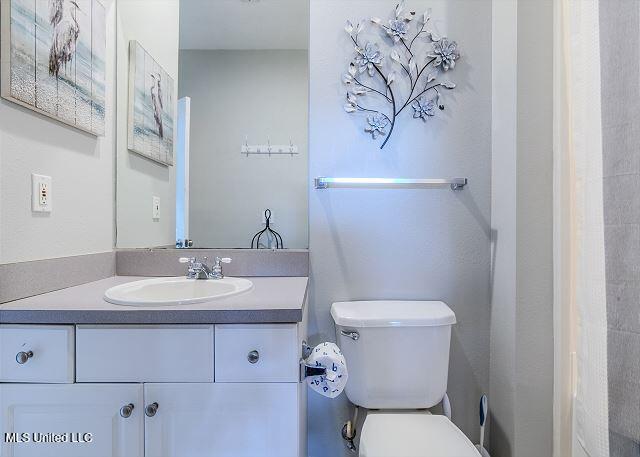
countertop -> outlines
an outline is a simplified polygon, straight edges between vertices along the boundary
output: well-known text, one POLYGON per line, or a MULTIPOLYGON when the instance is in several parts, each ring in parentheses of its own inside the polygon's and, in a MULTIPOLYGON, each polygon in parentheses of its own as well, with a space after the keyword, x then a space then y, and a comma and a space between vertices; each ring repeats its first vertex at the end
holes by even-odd
POLYGON ((104 292, 111 287, 128 282, 150 278, 130 276, 116 276, 109 278, 31 297, 0 304, 0 324, 131 324, 212 323, 282 323, 301 322, 307 295, 308 277, 249 277, 254 285, 253 289, 247 292, 198 304, 155 307, 137 307, 114 305, 103 300, 104 292))

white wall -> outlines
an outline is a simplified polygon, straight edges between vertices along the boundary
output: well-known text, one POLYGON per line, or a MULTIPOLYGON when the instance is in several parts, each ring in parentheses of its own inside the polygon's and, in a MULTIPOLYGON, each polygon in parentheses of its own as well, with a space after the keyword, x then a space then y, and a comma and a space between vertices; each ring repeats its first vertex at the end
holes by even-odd
POLYGON ((491 386, 490 391, 491 455, 498 457, 527 457, 550 456, 552 452, 553 358, 553 301, 552 216, 553 169, 552 165, 553 93, 553 9, 551 0, 532 2, 528 0, 512 1, 494 0, 493 15, 494 44, 493 151, 492 223, 494 253, 491 325, 491 386))
POLYGON ((43 116, 5 100, 0 100, 0 264, 111 251, 114 243, 114 201, 115 99, 115 3, 109 0, 104 3, 107 11, 106 133, 104 137, 97 138, 43 116), (53 213, 49 214, 31 213, 31 172, 52 176, 53 213))
MULTIPOLYGON (((394 136, 383 151, 362 132, 362 119, 343 112, 344 88, 340 81, 353 52, 343 28, 346 20, 388 16, 395 5, 391 2, 376 0, 311 0, 310 81, 310 176, 439 177, 464 176, 469 178, 469 186, 460 192, 444 190, 358 190, 352 189, 310 190, 311 305, 310 310, 310 341, 335 340, 334 328, 329 312, 332 301, 359 299, 442 299, 451 306, 458 318, 452 337, 449 389, 453 407, 453 419, 474 441, 478 435, 478 400, 489 388, 489 337, 491 125, 491 1, 410 1, 407 6, 421 13, 430 6, 440 29, 459 43, 463 57, 450 78, 459 85, 455 91, 446 94, 447 110, 426 124, 414 120, 409 112, 398 123, 394 136)), ((340 428, 352 413, 344 395, 333 401, 309 394, 309 448, 311 457, 351 455, 340 440, 340 428)))
POLYGON ((262 222, 264 209, 271 208, 273 228, 280 233, 287 248, 308 248, 308 196, 307 192, 308 162, 308 56, 305 50, 212 50, 206 51, 182 50, 180 54, 180 74, 179 97, 191 97, 190 171, 190 237, 198 247, 249 247, 254 234, 263 228, 262 222), (266 144, 269 137, 272 144, 289 144, 290 139, 299 147, 299 155, 245 156, 240 154, 240 147, 247 135, 250 144, 266 144))
POLYGON ((493 72, 492 123, 492 211, 491 215, 493 260, 492 270, 490 389, 489 395, 490 405, 491 451, 495 457, 508 457, 514 454, 515 428, 514 422, 515 394, 516 388, 514 384, 516 365, 515 355, 516 277, 516 207, 517 121, 517 48, 518 44, 517 1, 493 0, 492 35, 493 48, 492 59, 493 72))
POLYGON ((179 0, 118 0, 117 23, 118 76, 117 83, 118 98, 117 181, 117 246, 122 248, 137 247, 149 247, 175 244, 175 166, 168 167, 128 151, 127 144, 128 93, 129 63, 129 40, 137 40, 155 59, 174 80, 175 84, 174 93, 177 93, 178 74, 179 20, 179 0), (152 203, 154 195, 161 199, 160 220, 152 220, 152 203))
POLYGON ((535 457, 552 454, 553 381, 553 82, 553 0, 527 1, 518 1, 518 94, 517 235, 517 279, 516 360, 518 364, 516 375, 516 452, 518 457, 535 457))

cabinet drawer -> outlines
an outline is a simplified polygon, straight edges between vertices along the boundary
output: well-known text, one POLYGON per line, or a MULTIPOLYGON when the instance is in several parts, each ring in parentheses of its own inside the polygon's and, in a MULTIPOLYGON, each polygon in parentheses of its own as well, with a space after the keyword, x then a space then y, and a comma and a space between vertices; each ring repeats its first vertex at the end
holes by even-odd
POLYGON ((212 382, 214 366, 213 339, 213 325, 164 325, 128 326, 78 325, 76 331, 76 378, 78 382, 212 382))
POLYGON ((225 325, 215 326, 215 382, 298 382, 300 353, 296 324, 225 325))
POLYGON ((31 383, 74 383, 74 326, 1 325, 0 326, 0 382, 31 383))

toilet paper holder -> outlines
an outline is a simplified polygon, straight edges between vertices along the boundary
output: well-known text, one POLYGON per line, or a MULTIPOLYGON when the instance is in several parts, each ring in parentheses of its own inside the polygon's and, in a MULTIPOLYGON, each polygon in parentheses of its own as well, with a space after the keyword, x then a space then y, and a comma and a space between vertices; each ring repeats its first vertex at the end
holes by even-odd
POLYGON ((308 345, 306 341, 302 341, 302 356, 301 365, 304 369, 302 376, 303 379, 309 377, 318 376, 322 376, 326 375, 326 367, 317 367, 306 363, 306 359, 312 354, 313 348, 308 345))

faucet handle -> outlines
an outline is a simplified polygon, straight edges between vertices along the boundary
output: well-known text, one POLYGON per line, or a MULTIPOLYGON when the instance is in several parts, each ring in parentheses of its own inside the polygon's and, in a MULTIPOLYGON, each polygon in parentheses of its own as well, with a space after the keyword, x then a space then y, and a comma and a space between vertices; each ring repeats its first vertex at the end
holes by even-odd
POLYGON ((224 275, 222 269, 222 263, 228 264, 231 263, 232 259, 227 257, 223 258, 216 256, 214 265, 211 271, 210 276, 211 279, 223 279, 224 275))
POLYGON ((187 278, 194 279, 197 277, 198 270, 200 267, 197 262, 197 257, 181 257, 178 261, 182 264, 188 264, 187 278))

